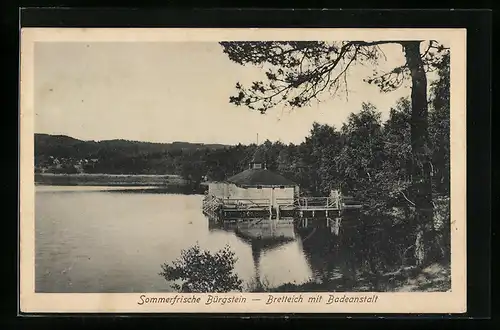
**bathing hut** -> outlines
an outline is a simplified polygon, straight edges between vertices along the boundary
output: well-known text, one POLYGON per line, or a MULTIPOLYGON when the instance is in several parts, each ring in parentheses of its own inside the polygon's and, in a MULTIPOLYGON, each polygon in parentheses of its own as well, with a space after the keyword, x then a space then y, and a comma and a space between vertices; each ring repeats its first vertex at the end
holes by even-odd
POLYGON ((265 210, 269 209, 277 209, 279 204, 292 204, 299 194, 299 186, 294 182, 283 176, 268 169, 262 148, 258 148, 255 153, 247 169, 235 175, 230 177, 223 182, 217 182, 209 183, 208 195, 223 201, 226 206, 233 204, 245 208, 260 208, 265 210))
POLYGON ((247 169, 220 182, 212 182, 208 184, 208 190, 202 204, 204 214, 217 221, 238 223, 237 230, 252 238, 273 238, 277 237, 290 238, 294 236, 293 229, 294 223, 297 227, 306 229, 312 227, 330 227, 333 234, 338 235, 341 219, 348 213, 359 210, 362 206, 357 203, 352 203, 337 190, 332 190, 329 196, 321 197, 299 196, 299 186, 287 178, 268 169, 262 148, 258 148, 255 153, 247 169))

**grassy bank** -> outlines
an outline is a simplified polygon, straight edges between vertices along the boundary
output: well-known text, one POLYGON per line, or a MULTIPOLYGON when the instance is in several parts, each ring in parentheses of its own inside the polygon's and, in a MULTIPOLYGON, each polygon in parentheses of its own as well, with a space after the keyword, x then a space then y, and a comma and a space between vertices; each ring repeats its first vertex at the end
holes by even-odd
POLYGON ((422 269, 408 267, 397 271, 376 276, 369 274, 358 274, 356 281, 350 283, 342 278, 336 278, 321 282, 311 281, 301 284, 288 283, 274 288, 270 288, 265 285, 255 287, 250 291, 257 292, 443 292, 451 290, 451 273, 449 264, 440 264, 436 263, 422 269))
POLYGON ((75 186, 160 186, 165 187, 178 186, 182 187, 188 183, 180 177, 175 175, 130 175, 108 174, 63 174, 41 173, 35 173, 35 184, 46 185, 75 186))

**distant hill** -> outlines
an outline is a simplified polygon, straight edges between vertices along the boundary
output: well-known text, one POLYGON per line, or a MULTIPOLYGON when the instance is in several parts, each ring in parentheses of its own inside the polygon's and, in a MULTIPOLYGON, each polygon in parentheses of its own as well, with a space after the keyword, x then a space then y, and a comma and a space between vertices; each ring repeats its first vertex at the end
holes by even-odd
POLYGON ((63 135, 35 134, 35 157, 74 158, 98 158, 103 155, 119 155, 132 157, 143 154, 147 154, 171 152, 182 150, 217 149, 227 147, 226 145, 218 144, 210 144, 183 142, 161 143, 157 143, 125 140, 121 139, 98 141, 84 141, 68 136, 63 135))

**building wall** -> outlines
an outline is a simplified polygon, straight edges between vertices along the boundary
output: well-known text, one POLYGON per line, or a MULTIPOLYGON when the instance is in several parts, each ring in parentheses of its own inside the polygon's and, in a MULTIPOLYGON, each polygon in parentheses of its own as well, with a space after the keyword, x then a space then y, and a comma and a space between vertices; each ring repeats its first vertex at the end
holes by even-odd
POLYGON ((208 185, 208 194, 211 195, 222 198, 225 198, 225 190, 226 184, 221 182, 210 182, 208 185))
POLYGON ((209 183, 209 194, 220 198, 239 199, 273 199, 273 205, 276 205, 278 199, 287 199, 291 202, 294 198, 296 187, 287 187, 281 188, 277 187, 273 188, 269 187, 263 187, 259 189, 255 187, 242 188, 230 183, 209 183))

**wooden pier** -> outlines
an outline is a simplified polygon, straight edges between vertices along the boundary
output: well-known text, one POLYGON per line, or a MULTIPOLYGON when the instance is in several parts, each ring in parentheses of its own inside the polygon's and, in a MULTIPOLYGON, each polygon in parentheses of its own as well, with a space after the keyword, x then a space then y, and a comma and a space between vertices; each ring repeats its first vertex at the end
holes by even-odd
POLYGON ((224 199, 209 195, 205 196, 203 203, 203 213, 213 219, 216 218, 223 222, 238 222, 247 223, 252 226, 263 221, 278 224, 284 221, 293 221, 297 227, 304 228, 317 227, 319 222, 324 227, 330 227, 333 233, 338 235, 339 228, 342 220, 347 215, 355 213, 361 209, 362 205, 354 201, 349 196, 343 196, 337 191, 332 191, 331 195, 327 197, 276 198, 274 201, 270 199, 260 199, 228 198, 224 199))
POLYGON ((360 209, 363 206, 353 201, 352 198, 343 196, 337 192, 332 192, 332 195, 328 197, 300 197, 291 199, 281 198, 276 198, 274 205, 270 199, 256 199, 230 198, 224 199, 209 195, 205 196, 202 207, 205 214, 211 216, 215 216, 227 219, 256 218, 260 217, 272 219, 289 218, 331 218, 340 216, 347 211, 360 209))

